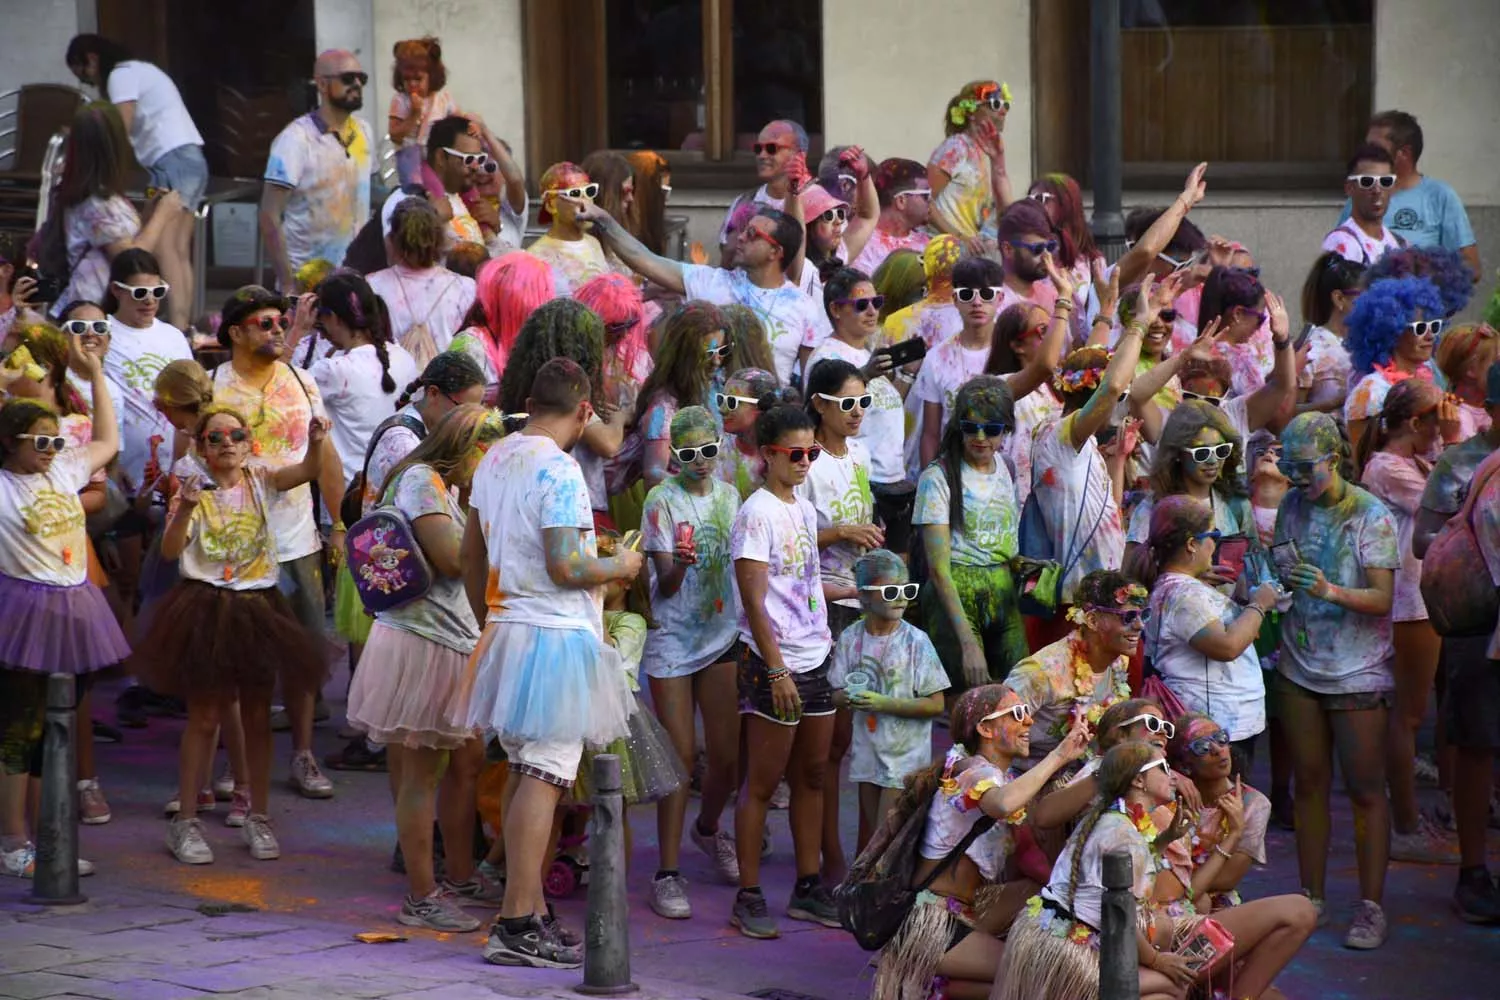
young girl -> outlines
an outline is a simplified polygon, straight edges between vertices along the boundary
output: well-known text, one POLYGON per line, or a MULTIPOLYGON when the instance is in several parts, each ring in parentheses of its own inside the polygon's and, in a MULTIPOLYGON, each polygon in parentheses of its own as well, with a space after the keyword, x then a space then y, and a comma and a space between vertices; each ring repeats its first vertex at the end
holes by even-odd
POLYGON ((324 677, 326 667, 319 642, 303 630, 276 585, 280 574, 275 544, 265 510, 275 496, 314 480, 319 472, 327 421, 316 417, 309 423, 307 457, 275 472, 244 468, 251 451, 249 426, 242 415, 225 407, 208 407, 201 413, 194 434, 209 476, 185 481, 172 501, 161 544, 162 559, 179 560, 180 583, 165 597, 134 656, 140 673, 153 690, 185 698, 189 714, 179 753, 179 813, 168 825, 167 848, 184 864, 209 864, 214 858, 196 814, 197 794, 209 765, 220 718, 237 701, 245 730, 251 810, 241 831, 254 859, 271 860, 281 855, 268 815, 271 747, 270 703, 278 672, 303 684, 324 677))
POLYGON ((396 161, 401 185, 419 183, 428 136, 432 123, 458 113, 457 103, 446 88, 446 73, 438 38, 430 37, 400 41, 394 45, 393 87, 395 92, 391 100, 388 122, 388 136, 397 146, 396 161))
POLYGON ((927 811, 926 828, 919 847, 914 875, 919 882, 942 870, 918 897, 902 927, 884 948, 872 995, 880 1000, 930 995, 930 991, 953 997, 986 997, 1001 968, 1004 948, 1000 940, 1034 883, 1022 882, 1024 893, 1003 882, 1016 839, 1013 828, 1025 822, 1028 805, 1054 773, 1082 755, 1087 743, 1087 727, 1079 723, 1042 764, 1023 775, 1012 768, 1015 760, 1026 753, 1033 721, 1024 701, 1002 685, 986 685, 968 690, 954 706, 950 726, 956 742, 941 762, 910 773, 884 836, 919 808, 927 811), (994 825, 970 839, 976 824, 987 819, 994 825), (955 860, 947 861, 968 837, 970 843, 955 860))
POLYGON ((406 198, 397 205, 391 217, 390 233, 386 241, 391 266, 369 274, 368 285, 388 306, 391 339, 402 346, 420 367, 450 347, 476 297, 476 282, 442 267, 442 254, 446 233, 445 225, 431 204, 422 198, 406 198))
MULTIPOLYGON (((712 860, 721 879, 736 883, 740 873, 733 838, 718 825, 736 785, 740 728, 733 651, 737 636, 733 611, 736 602, 729 549, 731 530, 740 501, 735 489, 713 474, 724 449, 709 411, 693 405, 678 411, 671 420, 672 445, 680 469, 647 494, 643 518, 643 550, 651 556, 651 608, 658 627, 647 633, 643 661, 656 711, 685 767, 691 767, 695 758, 694 710, 702 717, 706 757, 698 815, 691 827, 691 840, 712 860)), ((691 916, 684 878, 679 873, 679 853, 689 793, 684 787, 662 801, 657 806, 659 866, 651 885, 650 904, 653 911, 672 920, 691 916)))
POLYGON ((1351 362, 1344 344, 1346 321, 1358 297, 1365 266, 1357 261, 1349 261, 1336 251, 1319 255, 1314 262, 1303 287, 1301 309, 1308 327, 1297 339, 1296 350, 1305 353, 1305 363, 1298 366, 1297 412, 1311 411, 1341 413, 1350 385, 1351 362))
MULTIPOLYGON (((996 318, 993 344, 985 369, 986 374, 1010 377, 1034 364, 1043 353, 1050 322, 1046 311, 1029 303, 1016 303, 1007 308, 996 318)), ((1018 504, 1023 504, 1030 491, 1032 440, 1036 428, 1061 413, 1062 402, 1047 378, 1038 387, 1015 404, 1015 430, 1002 441, 1001 452, 1013 471, 1018 504)))
POLYGON ((797 397, 793 390, 781 390, 774 373, 757 367, 736 370, 726 381, 722 390, 714 393, 715 409, 720 417, 724 430, 721 457, 715 468, 715 475, 736 489, 742 500, 746 500, 764 483, 765 465, 755 439, 755 423, 762 411, 761 400, 769 400, 769 406, 778 403, 796 403, 797 397))
POLYGON ((765 811, 783 773, 791 786, 791 820, 797 879, 787 910, 789 917, 839 927, 836 905, 819 877, 824 779, 836 712, 827 675, 831 640, 817 554, 816 512, 811 502, 795 495, 822 449, 816 444, 811 420, 802 409, 781 404, 760 415, 755 430, 766 464, 766 482, 742 506, 733 525, 730 549, 740 601, 739 693, 749 770, 736 813, 736 848, 741 878, 730 921, 750 938, 779 937, 759 882, 765 811))
POLYGON ((1028 653, 1010 561, 1017 551, 1018 508, 1009 468, 996 454, 1000 443, 1013 426, 1014 416, 1011 390, 1001 378, 981 375, 960 387, 943 437, 940 458, 921 473, 913 519, 920 531, 930 581, 923 603, 924 618, 956 692, 1002 677, 1028 653))
POLYGON ((672 417, 679 408, 708 404, 715 374, 731 350, 726 338, 723 317, 716 306, 703 301, 689 301, 666 317, 661 348, 657 355, 657 363, 640 388, 638 418, 632 432, 642 439, 642 474, 648 491, 664 480, 675 468, 670 443, 670 425, 672 417))
POLYGON ((69 449, 56 413, 45 402, 23 398, 11 399, 0 408, 0 593, 7 627, 0 631, 0 870, 9 875, 31 877, 35 855, 25 820, 28 777, 40 752, 48 674, 58 671, 82 676, 118 664, 130 654, 127 644, 98 587, 88 581, 85 515, 79 494, 115 455, 120 439, 99 359, 70 340, 71 363, 90 374, 97 422, 89 444, 69 449))
POLYGON ((842 630, 835 644, 829 679, 840 707, 855 711, 848 781, 857 784, 859 809, 857 852, 863 851, 873 833, 894 804, 907 774, 931 765, 931 719, 943 713, 943 693, 950 685, 930 638, 903 618, 919 587, 909 582, 905 563, 894 553, 877 548, 858 559, 852 568, 864 617, 842 630))

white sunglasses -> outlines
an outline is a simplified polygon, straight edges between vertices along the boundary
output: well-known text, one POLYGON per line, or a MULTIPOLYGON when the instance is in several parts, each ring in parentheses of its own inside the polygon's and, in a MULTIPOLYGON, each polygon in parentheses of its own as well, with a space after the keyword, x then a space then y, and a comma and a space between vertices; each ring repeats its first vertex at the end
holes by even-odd
POLYGON ((484 166, 490 158, 486 152, 469 153, 450 147, 442 147, 445 152, 452 156, 462 159, 464 166, 484 166))
POLYGON ((600 190, 600 186, 596 183, 590 183, 583 186, 561 189, 550 189, 545 193, 558 194, 570 199, 585 199, 592 200, 596 198, 600 190))
POLYGON ((857 396, 849 396, 841 397, 819 392, 814 395, 819 398, 836 404, 842 412, 850 412, 856 408, 862 410, 867 410, 871 407, 873 400, 872 394, 865 394, 857 396))
POLYGON ((1119 729, 1123 730, 1138 722, 1144 722, 1148 732, 1155 734, 1163 734, 1169 740, 1175 737, 1175 724, 1150 714, 1143 713, 1125 721, 1119 724, 1119 729))
POLYGON ((134 286, 119 281, 115 281, 111 283, 116 287, 125 291, 133 298, 138 301, 144 301, 149 297, 159 300, 165 298, 169 291, 170 286, 164 282, 155 286, 134 286))
POLYGON ((1371 189, 1378 185, 1382 189, 1389 189, 1393 187, 1396 180, 1395 174, 1379 175, 1357 174, 1359 175, 1347 175, 1346 181, 1354 183, 1362 189, 1371 189))
POLYGON ((752 408, 758 407, 759 401, 753 398, 716 392, 715 397, 716 403, 719 409, 726 412, 732 412, 742 404, 752 408))
POLYGON ((981 723, 998 719, 1008 715, 1012 716, 1017 723, 1022 722, 1032 714, 1028 704, 1021 702, 1007 708, 997 710, 981 718, 981 723))
POLYGON ((885 602, 893 602, 899 599, 910 601, 915 599, 920 589, 920 584, 915 582, 901 584, 867 585, 858 587, 861 592, 877 592, 885 602))
POLYGON ((1168 763, 1165 758, 1158 758, 1142 766, 1138 771, 1138 774, 1144 774, 1150 770, 1159 767, 1165 772, 1169 772, 1170 770, 1168 763))
POLYGON ((91 333, 100 336, 104 336, 110 332, 109 322, 105 320, 75 320, 67 320, 62 325, 63 331, 74 336, 81 336, 91 333))

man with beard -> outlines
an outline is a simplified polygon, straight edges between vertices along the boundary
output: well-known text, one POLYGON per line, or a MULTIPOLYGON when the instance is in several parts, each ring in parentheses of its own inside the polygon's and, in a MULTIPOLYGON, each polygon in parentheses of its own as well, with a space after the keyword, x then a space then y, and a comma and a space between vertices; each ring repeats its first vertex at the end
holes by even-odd
POLYGON ((320 106, 289 124, 272 143, 264 178, 266 182, 260 209, 262 235, 282 292, 296 292, 294 275, 301 266, 314 258, 340 264, 351 241, 369 216, 371 155, 372 144, 368 125, 351 114, 362 107, 363 88, 369 81, 354 53, 332 49, 319 56, 313 68, 320 106))
POLYGON ((1024 199, 1010 203, 998 219, 997 232, 1001 260, 1005 274, 996 313, 1001 313, 1012 305, 1023 302, 1033 304, 1051 313, 1056 301, 1056 291, 1049 279, 1043 259, 1045 252, 1057 253, 1059 244, 1042 205, 1030 199, 1024 199))

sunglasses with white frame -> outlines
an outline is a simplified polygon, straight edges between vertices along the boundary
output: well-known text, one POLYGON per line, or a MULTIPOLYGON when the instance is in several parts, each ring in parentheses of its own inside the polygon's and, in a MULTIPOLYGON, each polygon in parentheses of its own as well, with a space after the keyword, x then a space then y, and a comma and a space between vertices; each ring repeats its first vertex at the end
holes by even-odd
POLYGON ((979 720, 981 723, 996 720, 1008 715, 1012 716, 1016 722, 1020 723, 1032 715, 1030 707, 1024 702, 1020 702, 1007 708, 995 710, 979 720))
POLYGON ((1120 723, 1118 727, 1121 731, 1138 722, 1144 722, 1146 730, 1153 734, 1162 734, 1169 740, 1175 737, 1175 728, 1174 724, 1159 717, 1148 713, 1143 713, 1120 723))

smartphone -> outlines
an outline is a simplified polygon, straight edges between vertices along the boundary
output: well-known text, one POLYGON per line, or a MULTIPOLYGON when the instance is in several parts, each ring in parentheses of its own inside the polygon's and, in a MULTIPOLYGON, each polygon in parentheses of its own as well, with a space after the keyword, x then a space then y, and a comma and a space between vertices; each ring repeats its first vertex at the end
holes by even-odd
POLYGON ((927 352, 926 342, 919 336, 876 351, 875 355, 885 355, 890 356, 893 368, 898 368, 916 361, 922 360, 927 352))
POLYGON ((1245 560, 1248 552, 1249 538, 1244 535, 1222 536, 1218 542, 1214 558, 1216 564, 1227 566, 1233 569, 1237 578, 1243 574, 1245 569, 1245 560))
POLYGON ((1290 576, 1292 572, 1302 561, 1299 549, 1293 539, 1274 544, 1271 548, 1271 556, 1278 576, 1284 580, 1290 576))
POLYGON ((21 272, 21 276, 33 278, 36 284, 32 297, 34 301, 42 303, 54 303, 62 296, 64 289, 64 282, 56 277, 48 275, 43 275, 35 264, 30 264, 21 272))

